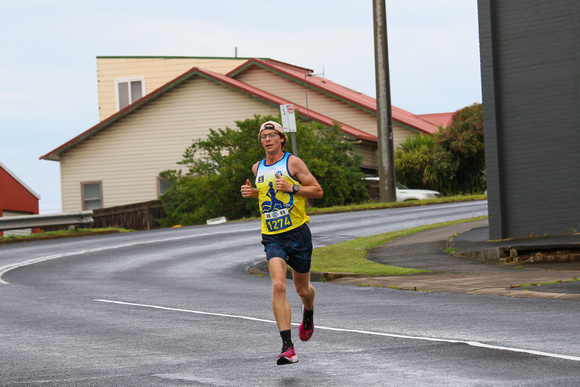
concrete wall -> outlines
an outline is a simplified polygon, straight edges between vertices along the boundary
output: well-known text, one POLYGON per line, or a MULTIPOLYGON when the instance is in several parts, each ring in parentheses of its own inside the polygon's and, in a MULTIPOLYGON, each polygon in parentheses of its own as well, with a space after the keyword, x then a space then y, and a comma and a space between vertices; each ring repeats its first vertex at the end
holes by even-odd
POLYGON ((580 3, 576 0, 526 0, 510 1, 478 0, 479 17, 482 87, 488 188, 490 239, 498 239, 569 233, 580 229, 580 29, 580 3))

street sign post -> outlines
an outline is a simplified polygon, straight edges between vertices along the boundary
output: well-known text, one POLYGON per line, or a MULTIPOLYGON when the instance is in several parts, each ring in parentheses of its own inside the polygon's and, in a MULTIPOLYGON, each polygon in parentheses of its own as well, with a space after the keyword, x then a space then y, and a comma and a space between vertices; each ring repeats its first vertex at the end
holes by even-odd
POLYGON ((294 112, 294 104, 287 104, 285 105, 280 105, 280 109, 281 113, 283 130, 286 134, 289 132, 292 140, 293 152, 294 155, 297 156, 297 147, 295 135, 296 129, 296 120, 294 112))

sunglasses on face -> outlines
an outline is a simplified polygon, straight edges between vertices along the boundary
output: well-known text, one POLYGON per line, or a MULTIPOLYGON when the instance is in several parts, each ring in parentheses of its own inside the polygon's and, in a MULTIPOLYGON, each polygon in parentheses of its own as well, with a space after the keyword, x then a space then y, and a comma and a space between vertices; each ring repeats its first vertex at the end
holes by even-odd
POLYGON ((267 134, 264 134, 259 137, 263 140, 264 140, 268 138, 272 139, 276 137, 279 134, 277 133, 271 133, 267 134))

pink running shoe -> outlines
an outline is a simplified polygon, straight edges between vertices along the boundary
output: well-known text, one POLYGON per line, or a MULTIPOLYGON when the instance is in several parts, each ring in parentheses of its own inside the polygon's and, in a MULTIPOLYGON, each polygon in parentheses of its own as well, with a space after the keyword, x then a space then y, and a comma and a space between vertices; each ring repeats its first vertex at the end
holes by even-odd
MULTIPOLYGON (((307 341, 312 337, 314 329, 314 325, 313 318, 307 326, 304 321, 304 317, 303 317, 303 321, 299 327, 299 338, 303 341, 307 341)), ((303 316, 304 316, 304 308, 302 308, 303 316)))
POLYGON ((282 351, 279 356, 278 354, 277 361, 277 365, 291 364, 294 363, 298 362, 297 356, 293 345, 290 347, 284 347, 283 346, 282 351))

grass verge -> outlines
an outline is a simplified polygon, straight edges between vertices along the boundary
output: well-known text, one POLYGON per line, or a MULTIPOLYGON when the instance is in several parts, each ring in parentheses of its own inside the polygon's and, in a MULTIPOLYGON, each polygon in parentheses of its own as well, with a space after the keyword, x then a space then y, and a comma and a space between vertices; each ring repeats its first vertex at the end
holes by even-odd
POLYGON ((403 202, 395 202, 381 203, 371 202, 360 204, 356 204, 345 206, 338 206, 323 208, 319 208, 313 207, 307 208, 306 212, 310 215, 322 214, 339 212, 362 211, 382 209, 392 208, 411 207, 422 206, 436 204, 463 202, 483 200, 487 200, 487 195, 483 194, 479 194, 477 195, 462 195, 424 200, 415 200, 403 202))
POLYGON ((485 219, 488 217, 484 216, 475 218, 434 224, 382 234, 359 238, 349 241, 337 244, 316 248, 313 253, 312 260, 312 271, 318 272, 335 273, 353 273, 371 276, 412 274, 417 273, 424 273, 429 271, 385 265, 369 261, 366 258, 367 252, 371 249, 381 245, 395 238, 430 229, 449 225, 485 219))

